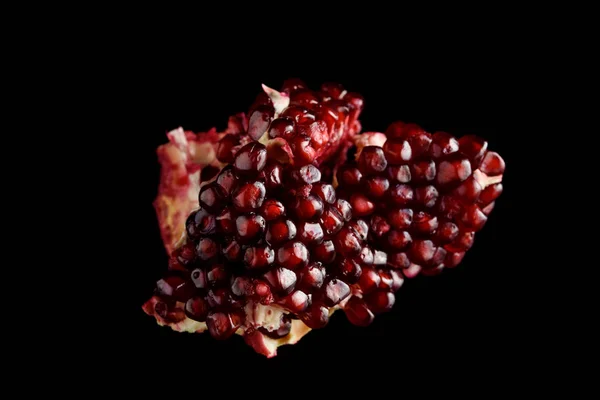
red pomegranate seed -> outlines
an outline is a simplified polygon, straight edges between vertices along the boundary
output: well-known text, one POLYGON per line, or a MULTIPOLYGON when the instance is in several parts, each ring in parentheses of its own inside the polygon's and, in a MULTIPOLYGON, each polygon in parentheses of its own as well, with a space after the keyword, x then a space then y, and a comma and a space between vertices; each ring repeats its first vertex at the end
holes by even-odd
POLYGON ((365 266, 366 265, 372 265, 374 262, 374 254, 372 249, 368 246, 364 246, 361 251, 357 258, 361 265, 365 266))
POLYGON ((487 216, 481 211, 477 205, 472 204, 465 207, 462 215, 460 221, 465 228, 475 231, 482 229, 487 220, 487 216))
POLYGON ((378 287, 380 289, 391 290, 391 289, 393 285, 393 278, 391 274, 390 270, 380 270, 378 271, 380 278, 380 283, 378 287))
POLYGON ((281 164, 275 161, 271 161, 273 162, 269 162, 260 174, 261 179, 263 179, 267 188, 272 189, 280 187, 282 183, 283 168, 281 164))
POLYGON ((454 220, 460 214, 462 210, 462 206, 460 202, 456 197, 450 196, 442 196, 438 203, 438 214, 440 217, 445 218, 450 220, 454 220))
POLYGON ((312 187, 311 192, 319 197, 324 202, 330 204, 334 204, 336 201, 336 197, 335 190, 332 185, 325 183, 315 183, 312 187))
POLYGON ((291 172, 291 176, 294 181, 301 184, 312 184, 321 181, 321 172, 314 165, 310 164, 302 167, 291 172))
POLYGON ((325 277, 326 272, 324 267, 318 262, 314 262, 297 271, 299 282, 298 286, 310 292, 314 289, 320 288, 323 284, 325 277))
POLYGON ((299 124, 296 129, 298 135, 303 135, 308 136, 311 140, 311 144, 314 149, 319 150, 327 143, 329 142, 330 138, 327 125, 325 121, 320 120, 307 124, 299 124))
POLYGON ((412 156, 413 160, 420 157, 428 152, 432 141, 432 135, 423 131, 420 127, 414 126, 413 130, 410 135, 407 139, 410 144, 412 151, 412 156))
POLYGON ((244 256, 244 262, 247 268, 252 269, 262 269, 267 267, 274 262, 274 252, 269 246, 262 246, 250 247, 246 248, 244 256))
POLYGON ((444 264, 445 266, 450 268, 455 267, 461 262, 465 255, 465 252, 448 252, 445 259, 444 264))
POLYGON ((250 178, 257 177, 260 172, 266 166, 267 152, 266 147, 257 142, 251 142, 242 147, 237 153, 233 165, 236 175, 250 178))
POLYGON ((465 251, 469 250, 472 246, 474 242, 474 232, 468 231, 459 231, 459 232, 455 239, 449 244, 445 245, 444 247, 447 251, 454 252, 458 252, 465 251))
POLYGON ((324 231, 319 223, 307 222, 301 222, 298 227, 298 239, 302 242, 308 246, 316 245, 321 243, 324 238, 324 231))
POLYGON ((209 306, 206 300, 199 296, 194 296, 187 301, 185 307, 185 312, 186 316, 193 320, 200 322, 205 322, 209 311, 209 306))
POLYGON ((158 281, 156 285, 158 292, 162 295, 169 297, 171 297, 176 300, 184 302, 192 296, 196 290, 195 286, 192 282, 181 277, 176 275, 172 275, 158 281))
POLYGON ((383 252, 384 251, 375 250, 374 253, 374 265, 382 266, 387 264, 387 253, 383 252))
POLYGON ((467 204, 475 202, 479 197, 482 190, 481 185, 475 180, 473 176, 470 176, 456 188, 453 192, 457 197, 467 204))
POLYGON ((254 140, 259 140, 264 134, 267 130, 273 118, 274 114, 274 110, 273 106, 264 105, 258 107, 254 110, 250 116, 248 124, 248 135, 254 140))
POLYGON ((255 288, 253 280, 251 278, 244 276, 238 276, 233 279, 231 286, 231 290, 234 295, 242 297, 247 296, 251 296, 255 294, 255 288))
POLYGON ((352 207, 353 214, 356 216, 365 216, 370 215, 373 211, 375 207, 374 203, 369 200, 366 196, 358 193, 354 193, 350 199, 350 203, 352 207))
POLYGON ((310 164, 314 161, 316 154, 316 150, 312 146, 310 137, 303 135, 296 135, 290 142, 290 146, 295 156, 294 163, 299 166, 310 164))
POLYGON ((309 327, 313 329, 317 329, 325 327, 329 321, 329 310, 328 308, 317 303, 313 303, 308 309, 301 317, 302 321, 309 327))
POLYGON ((378 287, 381 282, 381 277, 377 271, 370 267, 362 267, 362 273, 359 279, 358 284, 362 292, 366 294, 371 292, 378 288, 378 287))
POLYGON ((367 224, 364 220, 360 219, 356 220, 353 220, 347 225, 357 234, 359 239, 362 240, 366 240, 369 232, 369 228, 367 224))
POLYGON ((232 239, 225 240, 222 249, 222 253, 227 260, 231 262, 241 261, 241 246, 236 240, 232 239))
POLYGON ((195 244, 190 241, 184 245, 180 248, 174 251, 173 254, 176 258, 177 262, 184 266, 191 265, 196 259, 196 253, 195 244))
POLYGON ((429 267, 421 269, 421 274, 425 276, 435 276, 441 274, 441 273, 445 267, 442 263, 441 265, 437 265, 433 267, 429 267))
POLYGON ((308 264, 309 256, 308 250, 304 244, 298 241, 294 241, 292 242, 288 242, 282 247, 277 251, 277 261, 279 265, 288 269, 295 270, 304 266, 308 264))
POLYGON ((386 159, 389 164, 394 165, 399 165, 407 162, 412 159, 412 150, 409 143, 405 140, 397 138, 391 138, 386 141, 383 147, 383 151, 386 159))
POLYGON ((270 128, 269 133, 270 138, 275 138, 280 137, 288 141, 292 138, 295 133, 295 123, 292 118, 284 117, 282 118, 278 118, 272 121, 270 128))
POLYGON ((191 272, 190 276, 192 281, 197 288, 202 289, 203 289, 207 288, 208 284, 205 270, 198 268, 196 268, 191 272))
POLYGON ((232 166, 225 166, 221 171, 217 177, 216 182, 223 190, 225 196, 230 195, 237 185, 237 179, 235 176, 232 166))
POLYGON ((238 239, 242 243, 250 243, 256 240, 258 240, 265 230, 266 223, 265 219, 261 216, 256 214, 242 214, 236 218, 236 230, 238 239))
POLYGON ((305 107, 295 105, 291 105, 284 110, 281 114, 282 117, 288 117, 292 119, 297 124, 309 124, 315 121, 315 115, 312 111, 305 107))
POLYGON ((396 270, 390 270, 389 272, 393 280, 392 287, 392 291, 395 292, 399 290, 402 286, 404 282, 404 278, 400 272, 396 270))
POLYGON ((391 230, 387 237, 387 242, 393 249, 400 250, 406 247, 412 242, 412 238, 410 234, 406 231, 391 230))
POLYGON ((485 156, 480 166, 480 170, 486 174, 490 176, 503 175, 505 168, 505 163, 498 153, 490 151, 488 151, 485 156))
POLYGON ((392 166, 388 167, 387 172, 388 177, 393 180, 397 181, 401 183, 407 183, 411 181, 412 176, 410 171, 410 167, 407 165, 400 166, 392 166))
POLYGON ((317 196, 311 194, 307 197, 297 196, 296 197, 291 208, 293 209, 297 217, 301 220, 314 220, 319 218, 323 214, 324 208, 324 204, 322 200, 317 196))
POLYGON ((265 238, 267 242, 274 246, 276 246, 294 238, 297 232, 295 224, 291 220, 283 219, 279 219, 270 223, 267 229, 266 237, 265 238))
POLYGON ((492 202, 486 206, 481 210, 486 216, 490 216, 489 215, 493 209, 495 205, 495 202, 492 202))
POLYGON ((389 291, 385 290, 379 290, 368 294, 365 297, 365 301, 368 307, 373 313, 377 314, 385 312, 391 310, 395 302, 395 298, 394 294, 389 291))
POLYGON ((405 139, 424 133, 424 131, 422 128, 415 124, 410 123, 408 124, 401 121, 396 121, 388 126, 386 132, 386 136, 390 138, 401 138, 405 139))
POLYGON ((388 257, 388 265, 395 269, 404 269, 409 268, 411 263, 406 253, 402 252, 398 253, 395 253, 388 257))
POLYGON ((224 266, 219 264, 214 266, 207 271, 207 281, 209 285, 213 287, 218 286, 228 281, 228 274, 224 266))
POLYGON ((411 174, 412 180, 416 182, 421 183, 431 181, 436 177, 436 167, 434 161, 421 161, 412 165, 411 174))
POLYGON ((387 221, 382 217, 378 215, 371 216, 370 225, 370 231, 375 237, 379 238, 386 234, 391 228, 387 221))
POLYGON ((433 207, 436 204, 439 194, 436 188, 431 185, 421 187, 417 188, 415 192, 415 199, 416 203, 424 207, 429 208, 433 207))
POLYGON ((288 269, 284 268, 277 268, 268 272, 264 276, 269 283, 273 289, 272 291, 277 294, 286 295, 292 292, 295 286, 297 280, 297 276, 294 272, 288 269))
POLYGON ((391 209, 388 213, 388 220, 392 227, 396 229, 404 229, 408 228, 411 224, 413 220, 413 214, 414 214, 412 209, 402 209, 399 208, 395 209, 391 209))
POLYGON ((501 183, 497 183, 489 186, 484 189, 481 193, 479 197, 479 204, 484 205, 489 204, 497 199, 503 191, 503 187, 501 183))
POLYGON ((319 261, 327 264, 332 262, 335 258, 336 254, 335 248, 333 243, 331 240, 327 240, 322 243, 314 248, 311 253, 316 261, 319 261))
POLYGON ((470 162, 466 159, 455 159, 457 160, 446 161, 442 161, 439 166, 437 177, 437 183, 441 185, 449 185, 458 183, 463 181, 470 176, 472 171, 470 162))
POLYGON ((329 97, 332 99, 340 99, 342 95, 343 92, 345 91, 342 85, 338 84, 339 83, 326 82, 321 85, 321 91, 325 93, 329 97))
POLYGON ((344 311, 349 321, 356 326, 365 327, 369 325, 373 322, 374 318, 374 314, 370 311, 363 299, 356 297, 352 297, 347 303, 345 307, 344 306, 344 311))
POLYGON ((438 221, 436 217, 424 212, 419 212, 413 216, 412 231, 422 234, 432 234, 438 227, 438 221))
POLYGON ((351 284, 356 283, 361 275, 362 271, 361 266, 357 262, 352 259, 344 258, 339 263, 337 267, 337 275, 347 282, 351 284))
POLYGON ((261 215, 265 218, 266 221, 271 221, 276 219, 285 215, 285 208, 281 202, 277 200, 273 199, 268 199, 262 204, 260 211, 261 215))
POLYGON ((394 186, 389 192, 391 202, 399 206, 404 206, 409 205, 412 201, 414 197, 414 193, 413 189, 409 186, 404 184, 400 184, 394 186))
POLYGON ((437 132, 432 135, 432 142, 430 148, 430 152, 431 156, 435 159, 444 157, 449 155, 458 151, 459 147, 459 143, 454 137, 449 134, 445 132, 437 132))
POLYGON ((233 163, 235 158, 235 153, 234 148, 240 145, 240 140, 238 135, 228 134, 223 137, 219 142, 216 152, 216 156, 219 161, 223 163, 233 163))
POLYGON ((256 98, 254 102, 249 109, 247 115, 252 115, 255 110, 262 106, 273 106, 273 103, 269 95, 264 91, 260 93, 259 93, 256 98))
POLYGON ((410 259, 414 261, 419 264, 429 264, 433 260, 436 253, 437 248, 431 240, 415 240, 412 245, 409 251, 410 259))
POLYGON ((357 168, 344 165, 338 169, 336 176, 338 181, 346 187, 352 187, 357 185, 361 182, 362 174, 357 168))
POLYGON ((297 78, 292 78, 284 81, 282 88, 282 91, 287 93, 290 94, 294 93, 299 90, 304 89, 307 87, 305 83, 301 80, 297 78))
POLYGON ((362 174, 368 175, 377 174, 382 172, 386 169, 387 165, 387 161, 382 148, 378 146, 365 146, 362 150, 359 157, 358 162, 359 169, 362 174))
POLYGON ((234 191, 232 195, 232 201, 237 210, 244 212, 252 211, 262 206, 266 193, 266 189, 263 183, 259 181, 254 182, 249 182, 239 186, 234 191))
POLYGON ((341 280, 337 279, 332 279, 327 282, 322 288, 323 296, 323 301, 326 306, 332 307, 338 304, 350 295, 350 287, 346 283, 341 280))
POLYGON ((357 235, 356 231, 350 227, 345 226, 336 234, 334 238, 334 242, 337 252, 347 257, 352 257, 358 255, 362 247, 361 241, 357 235))
POLYGON ((216 218, 217 228, 218 232, 227 234, 231 234, 235 233, 235 223, 230 209, 226 207, 221 212, 216 218))
POLYGON ((458 139, 460 152, 461 153, 468 158, 472 165, 473 169, 478 168, 487 150, 488 145, 486 141, 476 136, 472 135, 467 135, 462 137, 458 139))
POLYGON ((208 305, 212 308, 227 308, 238 307, 242 305, 238 300, 233 298, 231 291, 227 288, 215 288, 208 291, 207 298, 208 305))
POLYGON ((451 222, 444 222, 439 224, 438 228, 436 232, 436 240, 440 243, 444 244, 453 241, 457 237, 459 233, 459 229, 457 225, 451 222))
POLYGON ((335 203, 334 204, 335 208, 339 211, 340 214, 345 221, 349 221, 352 217, 352 209, 350 203, 349 203, 345 200, 341 199, 337 199, 335 203))
POLYGON ((378 199, 382 197, 386 193, 389 188, 389 182, 387 178, 381 177, 370 177, 363 180, 363 185, 365 192, 367 196, 373 199, 378 199))
POLYGON ((210 312, 207 317, 206 321, 209 332, 214 339, 221 340, 225 340, 232 336, 241 325, 242 319, 237 313, 214 312, 210 312))
POLYGON ((202 238, 198 243, 196 247, 196 252, 199 259, 203 261, 208 261, 212 259, 217 255, 219 251, 219 247, 215 241, 210 238, 202 238))
POLYGON ((309 306, 310 300, 309 296, 301 290, 296 290, 283 298, 278 302, 290 311, 297 314, 304 312, 309 306))
POLYGON ((197 239, 204 235, 209 235, 214 233, 216 228, 216 220, 214 215, 210 214, 207 210, 200 209, 190 214, 186 221, 186 230, 188 237, 193 239, 197 239))

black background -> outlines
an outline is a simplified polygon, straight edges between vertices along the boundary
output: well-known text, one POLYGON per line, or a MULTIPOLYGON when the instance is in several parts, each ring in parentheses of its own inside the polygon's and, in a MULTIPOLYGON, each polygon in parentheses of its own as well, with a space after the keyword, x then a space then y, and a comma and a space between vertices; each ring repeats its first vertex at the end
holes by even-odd
POLYGON ((516 231, 519 191, 524 183, 519 178, 519 141, 528 135, 521 122, 528 94, 521 82, 529 75, 509 54, 495 51, 456 54, 452 51, 415 56, 398 48, 395 59, 383 54, 375 59, 359 55, 311 59, 304 55, 243 58, 199 48, 191 49, 179 56, 146 54, 119 73, 124 90, 118 93, 124 141, 133 144, 132 150, 127 149, 131 171, 128 176, 126 201, 132 205, 127 218, 136 228, 122 277, 127 293, 120 305, 124 322, 114 340, 120 350, 121 364, 134 369, 147 365, 170 366, 160 370, 161 379, 169 379, 181 371, 206 376, 227 371, 243 374, 253 371, 294 375, 315 369, 350 380, 385 372, 390 374, 385 387, 397 385, 406 370, 435 380, 437 376, 456 374, 464 379, 499 376, 509 364, 511 373, 526 371, 535 358, 526 324, 532 322, 522 298, 524 284, 522 267, 515 263, 515 255, 524 249, 516 231), (229 115, 246 110, 260 90, 261 82, 278 89, 288 77, 299 77, 315 88, 325 81, 335 81, 365 96, 365 107, 361 119, 364 131, 382 131, 395 120, 418 123, 431 132, 442 130, 457 136, 475 134, 488 139, 489 147, 502 155, 507 165, 504 181, 504 191, 485 227, 459 267, 436 277, 407 280, 397 295, 393 312, 378 316, 370 328, 353 327, 341 312, 335 314, 325 329, 311 332, 296 345, 279 348, 277 357, 269 360, 257 354, 237 336, 225 342, 214 341, 208 334, 196 335, 182 334, 157 326, 154 320, 143 313, 141 306, 151 294, 155 282, 166 268, 167 258, 160 237, 152 202, 157 192, 159 171, 155 148, 166 141, 165 132, 180 126, 195 131, 205 131, 214 126, 223 130, 229 115))

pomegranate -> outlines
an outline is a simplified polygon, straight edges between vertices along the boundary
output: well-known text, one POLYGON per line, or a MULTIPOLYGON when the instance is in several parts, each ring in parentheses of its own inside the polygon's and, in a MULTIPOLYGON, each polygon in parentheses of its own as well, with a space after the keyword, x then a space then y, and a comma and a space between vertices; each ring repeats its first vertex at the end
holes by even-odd
POLYGON ((309 331, 327 326, 331 313, 342 308, 351 324, 367 327, 378 314, 390 311, 396 300, 395 293, 407 279, 419 274, 432 275, 457 266, 474 243, 475 233, 482 229, 501 192, 505 163, 497 153, 487 150, 487 142, 472 135, 456 139, 446 132, 427 133, 419 126, 396 121, 385 133, 373 132, 359 134, 362 97, 345 91, 339 84, 324 84, 319 91, 310 91, 300 79, 286 80, 280 93, 265 86, 247 113, 230 117, 228 128, 220 134, 214 129, 198 135, 178 129, 168 133, 170 142, 157 150, 162 167, 159 194, 154 204, 159 218, 163 240, 170 255, 168 272, 157 282, 154 295, 142 306, 145 312, 176 331, 201 332, 207 330, 215 339, 226 339, 237 333, 258 352, 268 357, 276 356, 279 345, 294 344, 309 331), (354 146, 354 159, 346 159, 349 149, 354 146))

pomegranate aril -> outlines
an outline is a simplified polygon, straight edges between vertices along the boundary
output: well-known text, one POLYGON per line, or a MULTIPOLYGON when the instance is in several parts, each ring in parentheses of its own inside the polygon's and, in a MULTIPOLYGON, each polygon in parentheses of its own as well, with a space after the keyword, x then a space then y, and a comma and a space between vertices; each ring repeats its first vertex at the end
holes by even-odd
POLYGON ((493 209, 495 205, 495 202, 492 202, 480 210, 487 216, 489 216, 489 215, 493 209))
POLYGON ((462 210, 462 206, 460 201, 456 197, 445 195, 447 196, 442 196, 438 202, 438 216, 451 220, 455 220, 460 214, 462 210))
POLYGON ((503 190, 502 183, 499 183, 488 186, 481 192, 478 202, 480 205, 485 205, 489 204, 494 201, 499 197, 503 190))
POLYGON ((285 215, 285 208, 283 204, 279 201, 274 199, 268 199, 262 204, 260 211, 261 215, 265 218, 266 221, 271 221, 276 219, 285 215))
POLYGON ((404 206, 409 205, 413 201, 414 197, 414 193, 413 189, 409 186, 404 184, 400 184, 393 187, 389 192, 390 199, 393 204, 400 206, 404 206))
POLYGON ((375 207, 374 203, 368 199, 365 195, 356 193, 350 197, 350 203, 352 207, 353 215, 358 216, 365 216, 370 215, 374 211, 375 207))
POLYGON ((238 276, 233 279, 231 285, 231 290, 234 295, 242 297, 249 297, 255 294, 255 288, 253 280, 251 278, 244 276, 238 276))
POLYGON ((315 115, 308 108, 301 106, 296 105, 292 105, 283 110, 280 117, 288 117, 292 119, 296 124, 307 124, 311 123, 315 121, 315 115))
POLYGON ((308 264, 309 258, 309 254, 308 250, 304 244, 298 241, 291 241, 286 243, 283 247, 279 248, 277 252, 277 261, 280 266, 293 270, 299 269, 308 264))
POLYGON ((367 196, 372 199, 378 199, 382 197, 386 192, 389 188, 389 182, 386 178, 382 177, 370 177, 363 180, 363 187, 367 196))
POLYGON ((280 219, 270 222, 269 224, 265 238, 268 243, 275 246, 283 243, 296 237, 297 230, 295 224, 291 220, 287 219, 280 219))
POLYGON ((356 283, 359 279, 362 273, 362 269, 358 263, 352 259, 346 258, 339 261, 337 268, 336 275, 343 279, 345 281, 351 284, 356 283))
POLYGON ((267 267, 271 265, 274 261, 274 251, 270 247, 266 246, 255 246, 246 248, 244 256, 244 260, 245 266, 249 269, 262 269, 267 267))
POLYGON ((455 239, 459 233, 459 229, 457 225, 451 222, 444 222, 439 225, 435 237, 438 242, 443 244, 448 243, 455 239))
POLYGON ((327 307, 332 307, 338 304, 349 296, 351 292, 349 287, 344 281, 337 279, 332 279, 327 282, 321 289, 322 293, 323 302, 327 307))
POLYGON ((403 165, 401 166, 391 166, 387 168, 387 175, 390 179, 395 180, 401 183, 407 183, 411 181, 412 176, 410 171, 410 167, 407 165, 403 165))
POLYGON ((349 116, 352 121, 356 121, 360 113, 364 107, 364 99, 361 95, 357 93, 349 92, 342 99, 349 105, 350 111, 349 116))
POLYGON ((325 183, 318 182, 320 183, 315 183, 312 187, 311 192, 319 197, 324 202, 330 204, 334 204, 336 201, 336 197, 335 190, 332 185, 325 183))
POLYGON ((442 264, 441 265, 437 265, 433 267, 429 267, 421 269, 421 274, 424 276, 435 276, 441 274, 446 265, 442 264))
POLYGON ((195 285, 189 280, 183 278, 182 276, 172 275, 159 280, 156 285, 158 293, 167 297, 171 297, 175 300, 184 302, 194 294, 196 290, 195 285))
POLYGON ((173 252, 177 262, 182 265, 187 267, 191 266, 196 259, 196 250, 195 245, 191 240, 181 247, 173 252))
POLYGON ((326 82, 321 85, 321 91, 327 96, 331 99, 340 99, 344 91, 345 91, 342 85, 337 83, 330 82, 326 82))
POLYGON ((362 174, 358 168, 344 165, 338 169, 336 176, 339 183, 345 187, 352 187, 357 185, 361 182, 362 174))
POLYGON ((216 184, 220 186, 223 190, 226 196, 230 195, 237 185, 237 179, 233 171, 233 167, 229 165, 223 168, 217 177, 216 184))
POLYGON ((260 281, 256 281, 254 287, 254 293, 258 296, 260 304, 268 305, 274 302, 274 298, 269 285, 267 283, 260 281))
POLYGON ((216 228, 216 221, 215 216, 211 214, 206 210, 202 209, 198 209, 198 210, 191 213, 188 217, 186 221, 186 231, 188 236, 192 239, 197 239, 204 235, 209 235, 214 233, 216 228))
POLYGON ((308 295, 304 292, 300 290, 296 290, 281 299, 277 302, 290 311, 296 314, 302 313, 309 307, 310 299, 308 295))
POLYGON ((396 270, 390 270, 389 272, 391 276, 393 281, 391 289, 394 292, 398 291, 402 286, 404 282, 404 278, 400 272, 396 270))
POLYGON ((242 256, 240 243, 233 239, 226 239, 222 247, 222 253, 228 261, 233 262, 241 261, 241 256, 242 256))
POLYGON ((413 160, 418 158, 426 154, 429 150, 430 146, 432 142, 432 135, 423 131, 420 127, 416 126, 412 126, 409 133, 410 136, 406 138, 410 145, 412 150, 412 156, 413 160))
POLYGON ((437 132, 432 135, 432 142, 430 148, 430 152, 431 156, 435 159, 444 157, 449 155, 458 151, 459 147, 459 143, 454 137, 449 134, 445 132, 437 132))
POLYGON ((294 160, 294 164, 300 166, 310 164, 314 161, 316 154, 316 150, 312 146, 310 137, 303 135, 297 135, 291 139, 290 144, 292 151, 295 156, 294 160))
POLYGON ((447 252, 446 257, 444 263, 445 266, 451 268, 455 267, 461 262, 464 257, 466 253, 464 252, 447 252))
POLYGON ((219 142, 216 152, 216 156, 219 161, 223 163, 233 163, 235 158, 235 153, 234 148, 240 145, 240 140, 238 135, 228 134, 223 137, 219 142))
POLYGON ((282 91, 291 94, 301 89, 305 89, 307 87, 305 83, 301 80, 297 78, 293 78, 285 80, 282 86, 282 91))
POLYGON ((481 186, 473 176, 470 176, 456 188, 453 192, 456 196, 464 202, 468 203, 472 203, 476 201, 479 197, 482 190, 481 186))
POLYGON ((297 278, 296 274, 292 271, 288 269, 284 268, 276 268, 266 273, 264 277, 269 283, 273 289, 272 292, 278 294, 282 295, 286 295, 293 291, 296 284, 297 278))
POLYGON ((323 213, 324 208, 324 204, 322 200, 317 196, 311 194, 306 197, 301 196, 297 196, 293 202, 291 209, 293 209, 297 217, 301 220, 314 220, 319 218, 323 213))
POLYGON ((426 264, 430 264, 434 262, 434 258, 438 249, 435 245, 431 240, 415 240, 412 245, 409 251, 410 259, 421 265, 426 264))
POLYGON ((408 228, 411 224, 413 220, 413 216, 414 214, 412 209, 401 209, 393 209, 388 212, 388 220, 391 226, 396 229, 404 229, 408 228))
POLYGON ((419 126, 415 124, 411 123, 406 123, 402 121, 396 121, 388 126, 386 130, 386 136, 389 138, 396 138, 407 139, 414 136, 424 133, 424 130, 419 126))
POLYGON ((361 275, 358 284, 361 290, 365 294, 370 293, 378 288, 381 282, 381 278, 378 272, 374 269, 370 267, 363 267, 361 275))
POLYGON ((253 211, 262 206, 264 200, 266 195, 266 189, 264 184, 258 180, 254 182, 249 182, 239 186, 235 189, 232 195, 232 202, 236 209, 243 212, 253 211))
POLYGON ((460 231, 456 237, 451 243, 444 246, 445 249, 450 252, 458 252, 465 251, 469 250, 472 246, 474 242, 474 238, 475 236, 474 232, 468 231, 462 230, 464 231, 460 231))
POLYGON ((255 109, 250 116, 248 124, 248 134, 253 140, 257 140, 261 138, 267 130, 273 118, 274 114, 274 110, 273 106, 263 105, 255 109))
POLYGON ((412 238, 410 234, 406 231, 393 230, 389 232, 387 238, 387 242, 390 247, 396 250, 400 250, 406 247, 412 242, 412 238))
POLYGON ((265 230, 266 225, 266 221, 261 215, 253 214, 242 214, 236 218, 236 230, 237 236, 240 242, 245 244, 253 242, 259 240, 265 230))
POLYGON ((291 176, 294 181, 301 184, 312 184, 321 181, 321 172, 314 165, 310 164, 294 170, 292 171, 291 176))
POLYGON ((357 234, 359 239, 362 240, 366 240, 369 232, 369 228, 367 224, 364 220, 360 219, 356 220, 353 220, 347 225, 357 234))
POLYGON ((327 125, 324 121, 320 120, 307 124, 298 124, 296 130, 298 135, 305 135, 311 139, 311 145, 314 149, 318 150, 322 148, 327 142, 328 144, 330 138, 327 129, 328 129, 327 125))
POLYGON ((374 253, 374 259, 373 264, 378 266, 382 266, 387 264, 387 253, 383 252, 384 251, 375 250, 374 253))
POLYGON ((317 289, 321 287, 324 281, 325 277, 325 269, 320 262, 314 262, 297 271, 298 278, 299 281, 297 286, 301 287, 303 289, 307 289, 308 293, 312 291, 312 289, 317 289))
POLYGON ((319 261, 327 264, 332 262, 335 259, 336 253, 333 241, 327 240, 319 245, 315 246, 311 252, 311 254, 316 261, 319 261))
POLYGON ((436 217, 424 212, 419 212, 414 215, 412 225, 411 227, 413 232, 420 234, 432 234, 438 227, 438 221, 436 217))
POLYGON ((217 340, 223 340, 227 339, 233 335, 237 329, 241 326, 242 320, 241 316, 236 313, 216 312, 210 312, 207 317, 206 321, 210 335, 217 340))
POLYGON ((378 289, 380 289, 391 290, 391 289, 393 285, 393 278, 391 274, 391 270, 380 270, 378 271, 380 278, 380 283, 378 287, 378 289))
POLYGON ((274 138, 281 137, 287 141, 291 139, 295 132, 295 123, 292 118, 282 117, 283 118, 278 118, 272 121, 270 128, 269 133, 270 138, 274 138))
POLYGON ((350 203, 349 203, 345 200, 341 199, 337 199, 334 205, 337 210, 345 221, 349 221, 352 217, 352 209, 350 203))
POLYGON ((429 208, 433 207, 435 205, 438 198, 439 194, 436 188, 431 185, 427 185, 429 186, 419 187, 415 192, 415 197, 416 203, 424 207, 429 208))
POLYGON ((261 331, 268 336, 276 339, 281 338, 286 336, 290 333, 292 325, 292 321, 290 317, 286 315, 283 315, 280 327, 276 330, 272 331, 269 331, 261 327, 261 331))
POLYGON ((486 141, 474 135, 467 135, 458 139, 459 145, 459 149, 460 153, 467 157, 471 163, 473 169, 478 168, 487 150, 488 145, 486 141))
POLYGON ((405 163, 412 159, 412 150, 409 143, 405 140, 396 138, 391 138, 386 141, 383 147, 383 151, 387 162, 391 165, 397 165, 405 163))
POLYGON ((375 314, 386 312, 391 310, 395 302, 395 295, 387 290, 378 290, 365 296, 365 301, 369 309, 375 314))
POLYGON ((456 160, 443 161, 439 164, 437 178, 437 184, 445 186, 456 184, 463 181, 469 177, 472 173, 470 161, 466 159, 454 159, 456 160))
POLYGON ((505 168, 505 163, 498 153, 490 151, 488 151, 485 156, 479 168, 484 173, 490 176, 503 175, 505 168))
POLYGON ((309 328, 316 329, 322 328, 326 326, 329 321, 329 309, 326 307, 317 303, 313 303, 306 312, 301 315, 302 320, 309 328))
POLYGON ((324 233, 323 229, 319 223, 308 222, 304 222, 299 224, 298 229, 298 239, 302 242, 308 246, 316 245, 321 243, 324 238, 324 233))
POLYGON ((387 221, 382 217, 378 215, 371 216, 370 225, 370 231, 372 235, 376 238, 380 238, 388 232, 391 228, 387 221))
POLYGON ((360 265, 372 265, 374 262, 374 257, 373 250, 368 246, 364 246, 357 257, 356 258, 360 263, 360 265))
POLYGON ((344 311, 349 321, 356 326, 365 327, 369 325, 373 322, 374 318, 374 314, 370 311, 363 299, 354 296, 345 304, 344 311))
POLYGON ((208 304, 211 308, 230 308, 242 306, 239 300, 233 298, 232 294, 229 288, 216 288, 208 291, 207 297, 206 297, 208 304))
POLYGON ((269 162, 260 174, 261 179, 263 179, 267 188, 272 189, 280 187, 282 183, 283 168, 281 164, 275 161, 269 162))
POLYGON ((199 259, 203 261, 208 261, 213 259, 217 255, 219 251, 219 247, 217 243, 213 239, 209 238, 202 238, 198 243, 196 247, 196 252, 199 259))
POLYGON ((169 323, 176 323, 180 322, 185 319, 185 312, 178 308, 171 307, 164 302, 158 301, 154 306, 154 312, 159 316, 169 323))
POLYGON ((194 296, 187 301, 185 307, 185 315, 189 318, 196 321, 201 322, 205 322, 209 311, 209 306, 206 300, 199 296, 194 296))
POLYGON ((479 231, 485 224, 487 220, 487 216, 480 210, 478 206, 474 204, 470 204, 463 209, 463 213, 460 220, 461 224, 467 229, 475 231, 479 231))
POLYGON ((223 265, 216 265, 207 271, 207 281, 210 286, 220 286, 228 281, 228 274, 226 270, 223 265))
POLYGON ((273 103, 270 96, 269 96, 267 92, 263 91, 258 94, 254 102, 249 109, 247 115, 252 115, 254 111, 261 107, 262 106, 273 106, 273 103))
POLYGON ((404 269, 409 268, 411 263, 406 253, 402 252, 398 253, 394 253, 389 256, 387 265, 390 266, 395 269, 404 269))
POLYGON ((335 247, 337 252, 347 257, 353 257, 359 254, 362 248, 362 244, 355 230, 348 226, 345 226, 335 235, 334 240, 335 247))
POLYGON ((264 145, 257 142, 251 142, 240 148, 236 155, 233 165, 236 175, 251 178, 257 177, 266 165, 267 157, 267 151, 264 145))
POLYGON ((198 268, 192 270, 190 274, 191 279, 195 286, 200 289, 205 289, 208 285, 206 274, 206 271, 202 269, 198 268))
POLYGON ((436 164, 432 161, 420 161, 412 165, 411 172, 411 176, 413 181, 420 183, 431 181, 436 177, 436 164))
POLYGON ((217 227, 217 231, 221 233, 229 234, 233 234, 236 230, 235 226, 235 222, 230 209, 225 207, 221 212, 216 218, 217 227))
POLYGON ((359 157, 358 162, 359 170, 364 174, 368 175, 377 174, 382 172, 386 169, 387 165, 387 161, 382 148, 378 146, 365 146, 362 150, 359 157))

